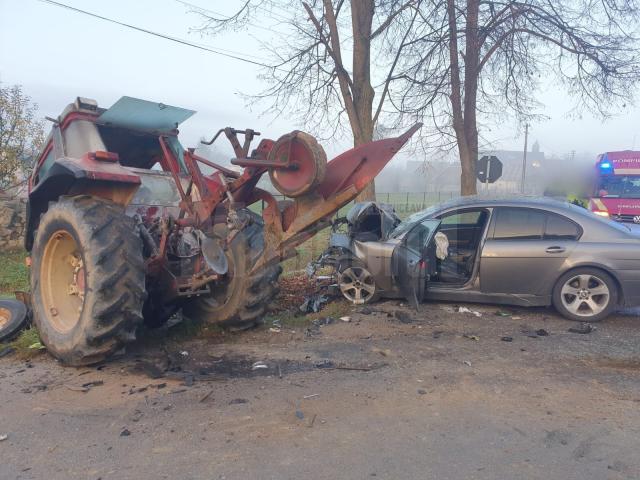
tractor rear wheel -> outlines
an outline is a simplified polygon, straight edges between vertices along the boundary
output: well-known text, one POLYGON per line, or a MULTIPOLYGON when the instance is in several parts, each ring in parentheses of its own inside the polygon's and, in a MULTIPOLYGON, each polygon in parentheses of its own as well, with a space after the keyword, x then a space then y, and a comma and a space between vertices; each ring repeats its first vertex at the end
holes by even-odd
POLYGON ((278 293, 277 281, 282 269, 280 265, 272 266, 250 274, 252 268, 264 249, 263 226, 261 218, 250 213, 254 220, 236 235, 227 251, 229 269, 224 280, 210 284, 211 293, 187 301, 183 308, 183 313, 189 318, 216 324, 229 329, 240 330, 251 328, 260 324, 269 304, 278 293))
POLYGON ((136 233, 134 223, 119 206, 88 196, 65 197, 51 204, 40 220, 32 252, 32 269, 31 280, 34 320, 43 343, 51 354, 66 364, 76 366, 97 363, 123 348, 125 344, 134 340, 136 328, 142 321, 142 308, 145 298, 145 271, 142 242, 136 233))

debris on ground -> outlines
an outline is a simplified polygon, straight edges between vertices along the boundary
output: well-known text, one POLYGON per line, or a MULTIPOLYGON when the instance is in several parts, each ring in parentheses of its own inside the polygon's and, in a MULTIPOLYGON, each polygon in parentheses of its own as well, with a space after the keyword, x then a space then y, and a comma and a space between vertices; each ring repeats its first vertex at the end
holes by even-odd
POLYGON ((90 390, 88 387, 81 386, 65 385, 65 387, 69 390, 73 391, 86 393, 87 392, 90 390))
POLYGON ((311 295, 317 291, 317 287, 305 274, 300 275, 294 275, 282 277, 279 280, 280 293, 275 300, 272 306, 272 311, 276 312, 293 310, 299 307, 304 301, 306 296, 311 295))
POLYGON ((464 363, 464 364, 470 367, 472 366, 471 362, 467 360, 466 360, 462 362, 464 363))
POLYGON ((253 371, 261 369, 267 369, 269 368, 267 364, 266 364, 262 361, 257 361, 252 365, 251 370, 253 371))
POLYGON ((249 400, 244 398, 234 398, 236 399, 232 399, 229 403, 229 405, 244 404, 250 403, 249 402, 249 400))
POLYGON ((314 424, 317 417, 317 414, 314 414, 311 420, 308 425, 309 428, 313 427, 314 424))
POLYGON ((306 296, 302 304, 299 306, 299 310, 304 313, 318 313, 322 308, 328 301, 329 297, 326 295, 316 293, 311 295, 306 296))
POLYGON ((481 317, 482 315, 482 313, 481 312, 469 309, 468 307, 461 306, 456 309, 457 313, 468 313, 472 314, 477 317, 481 317))
POLYGON ((312 320, 312 324, 320 327, 321 326, 329 325, 333 323, 335 321, 333 317, 328 316, 320 319, 312 320))
POLYGON ((295 414, 298 419, 303 420, 304 418, 304 413, 300 410, 296 410, 295 414))
POLYGON ((513 341, 513 337, 509 336, 503 336, 502 338, 501 336, 501 341, 506 342, 511 342, 513 341))
POLYGON ((572 333, 583 334, 587 334, 591 333, 597 328, 593 326, 593 325, 589 323, 584 322, 580 324, 580 325, 572 327, 568 329, 568 332, 572 333))
POLYGON ((512 315, 508 312, 502 311, 497 311, 493 314, 496 316, 504 317, 508 317, 512 315))
POLYGON ((274 333, 281 333, 281 329, 279 328, 275 328, 271 327, 270 329, 269 327, 269 332, 274 333))
POLYGON ((120 432, 120 436, 123 437, 130 436, 131 434, 131 432, 126 428, 120 432))
POLYGON ((35 342, 28 347, 28 348, 34 350, 42 350, 46 348, 41 342, 35 342))
POLYGON ((0 435, 0 442, 3 441, 4 441, 8 439, 8 435, 4 434, 2 435, 0 435))
POLYGON ((340 320, 344 322, 351 322, 351 317, 349 316, 342 316, 344 317, 340 317, 340 320))
POLYGON ((392 353, 390 349, 382 349, 374 347, 373 349, 372 347, 372 352, 377 353, 383 356, 388 357, 386 356, 391 356, 392 353))
POLYGON ((427 391, 423 389, 418 389, 417 392, 418 394, 423 395, 427 394, 427 391))
POLYGON ((315 362, 314 366, 319 369, 334 368, 335 366, 333 362, 327 359, 326 359, 315 362))
POLYGON ((520 320, 523 318, 519 316, 512 316, 511 319, 514 320, 520 320))
POLYGON ((374 311, 372 308, 368 307, 363 307, 357 312, 364 315, 369 315, 375 312, 374 311))
POLYGON ((316 319, 311 322, 311 326, 306 329, 304 333, 306 337, 310 337, 316 335, 321 335, 320 329, 322 326, 331 325, 335 320, 331 317, 323 317, 325 318, 316 319))
POLYGON ((534 330, 534 329, 526 325, 522 325, 524 326, 521 326, 521 333, 527 336, 527 337, 536 339, 540 336, 547 336, 550 334, 544 329, 538 329, 534 330))
POLYGON ((463 337, 474 341, 478 341, 480 340, 479 336, 475 335, 467 334, 463 334, 463 337))
POLYGON ((394 313, 394 317, 400 321, 401 323, 408 324, 413 322, 414 320, 409 314, 401 310, 396 310, 394 313))
POLYGON ((199 403, 203 403, 207 401, 211 396, 214 392, 214 390, 212 389, 199 399, 199 403))
POLYGON ((82 384, 81 386, 85 388, 89 389, 93 387, 105 385, 103 380, 94 380, 82 384))
POLYGON ((307 395, 303 396, 303 399, 308 399, 313 398, 319 396, 319 394, 309 394, 311 395, 307 395))

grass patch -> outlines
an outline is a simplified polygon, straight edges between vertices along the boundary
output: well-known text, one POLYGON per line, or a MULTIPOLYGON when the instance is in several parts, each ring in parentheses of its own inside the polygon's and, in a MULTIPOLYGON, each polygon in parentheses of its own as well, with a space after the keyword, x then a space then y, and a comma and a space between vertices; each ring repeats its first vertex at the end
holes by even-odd
POLYGON ((15 251, 6 251, 0 252, 0 296, 13 296, 13 292, 17 290, 29 290, 29 271, 25 264, 26 252, 21 250, 15 251))
POLYGON ((41 342, 39 335, 35 327, 20 331, 19 336, 9 343, 0 343, 0 348, 11 347, 15 349, 17 357, 22 360, 28 360, 34 357, 44 351, 44 349, 36 348, 29 348, 33 345, 42 343, 41 342))

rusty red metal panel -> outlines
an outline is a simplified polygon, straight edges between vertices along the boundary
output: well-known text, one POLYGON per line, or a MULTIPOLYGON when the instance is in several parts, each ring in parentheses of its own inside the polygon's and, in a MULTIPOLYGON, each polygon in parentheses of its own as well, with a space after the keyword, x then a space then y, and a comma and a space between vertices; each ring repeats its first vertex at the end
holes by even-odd
POLYGON ((317 190, 326 200, 354 186, 359 194, 380 172, 384 167, 409 139, 423 124, 416 124, 399 137, 380 140, 368 143, 342 153, 328 163, 324 181, 318 186, 317 190))

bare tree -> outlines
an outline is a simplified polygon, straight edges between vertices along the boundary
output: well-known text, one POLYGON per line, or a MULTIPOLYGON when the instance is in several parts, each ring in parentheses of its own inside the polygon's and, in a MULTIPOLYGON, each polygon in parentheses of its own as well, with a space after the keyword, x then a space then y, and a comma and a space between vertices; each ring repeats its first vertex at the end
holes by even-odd
POLYGON ((44 140, 43 121, 36 119, 37 105, 31 102, 30 98, 22 92, 22 87, 18 85, 7 87, 0 86, 0 187, 5 188, 17 182, 19 175, 26 176, 44 140))
MULTIPOLYGON (((271 55, 271 65, 261 76, 270 86, 256 98, 270 100, 272 112, 293 114, 307 127, 317 132, 330 130, 333 136, 344 128, 346 120, 356 146, 373 140, 376 127, 384 114, 394 111, 397 107, 390 100, 391 86, 402 78, 396 73, 400 58, 409 44, 409 38, 423 0, 360 0, 351 2, 342 0, 310 0, 301 2, 288 0, 247 0, 232 17, 224 17, 203 9, 194 8, 203 17, 203 24, 195 30, 208 34, 251 24, 262 19, 277 16, 277 24, 274 29, 277 41, 263 44, 271 55), (283 33, 278 41, 278 32, 283 33), (372 64, 375 71, 372 76, 372 64)), ((375 199, 374 183, 359 196, 361 200, 375 199)))
POLYGON ((540 86, 551 81, 566 87, 567 93, 575 99, 577 108, 588 108, 605 115, 630 100, 640 71, 638 33, 639 8, 636 0, 510 0, 496 1, 474 0, 435 0, 421 9, 410 49, 406 47, 400 67, 406 82, 412 85, 400 87, 399 110, 421 118, 431 116, 442 139, 455 141, 461 161, 461 194, 476 194, 475 163, 478 157, 479 119, 499 125, 510 112, 523 123, 535 116, 536 92, 540 86))

